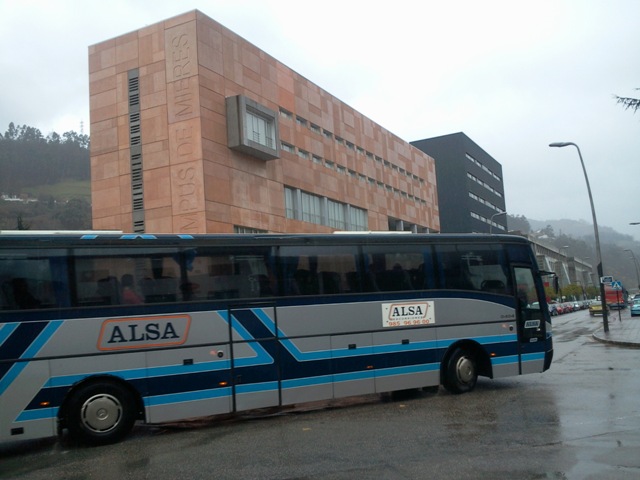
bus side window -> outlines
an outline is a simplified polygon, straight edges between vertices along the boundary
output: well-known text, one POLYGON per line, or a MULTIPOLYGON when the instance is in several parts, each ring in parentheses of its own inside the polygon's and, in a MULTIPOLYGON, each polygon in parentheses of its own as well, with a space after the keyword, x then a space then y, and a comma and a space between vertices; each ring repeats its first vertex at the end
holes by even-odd
POLYGON ((301 246, 299 247, 282 247, 280 252, 281 276, 285 295, 330 295, 355 292, 361 291, 361 279, 357 270, 357 247, 347 246, 321 247, 315 246, 301 246))
POLYGON ((455 246, 436 246, 440 277, 440 285, 450 289, 477 290, 497 294, 508 294, 511 290, 509 278, 510 278, 506 257, 502 248, 489 245, 464 244, 455 246))
POLYGON ((441 288, 449 289, 468 290, 474 290, 475 288, 470 276, 467 263, 464 256, 466 252, 465 250, 459 251, 456 246, 444 245, 439 245, 435 247, 436 249, 436 256, 439 268, 439 283, 441 288))
POLYGON ((0 309, 4 310, 23 309, 47 309, 69 306, 69 294, 66 275, 66 251, 54 249, 46 251, 47 256, 43 256, 42 250, 26 249, 14 249, 10 258, 0 258, 0 309))
POLYGON ((431 281, 430 252, 422 245, 390 245, 367 246, 363 247, 363 253, 365 268, 365 291, 387 291, 385 292, 420 290, 425 288, 431 281))
POLYGON ((31 290, 28 280, 24 278, 18 277, 12 279, 9 284, 9 289, 6 289, 11 292, 12 302, 14 308, 23 309, 32 309, 40 307, 41 303, 34 295, 31 290))

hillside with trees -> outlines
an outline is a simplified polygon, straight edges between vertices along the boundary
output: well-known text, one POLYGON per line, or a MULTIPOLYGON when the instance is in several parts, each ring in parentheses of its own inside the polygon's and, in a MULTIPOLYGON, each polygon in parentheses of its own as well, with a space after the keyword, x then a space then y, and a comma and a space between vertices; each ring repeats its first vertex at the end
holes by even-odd
MULTIPOLYGON (((523 216, 515 216, 507 215, 508 229, 535 235, 539 241, 546 243, 558 249, 562 248, 567 255, 582 259, 595 266, 596 262, 595 243, 593 225, 583 220, 578 221, 567 219, 538 221, 540 220, 530 220, 523 216)), ((604 274, 612 276, 623 283, 629 291, 637 292, 640 288, 640 273, 637 268, 636 261, 640 262, 640 242, 635 241, 632 236, 619 233, 610 227, 599 225, 599 233, 604 274)))
POLYGON ((60 135, 54 132, 45 137, 39 129, 25 125, 19 126, 10 123, 6 132, 0 135, 0 229, 91 229, 89 136, 71 131, 60 135))

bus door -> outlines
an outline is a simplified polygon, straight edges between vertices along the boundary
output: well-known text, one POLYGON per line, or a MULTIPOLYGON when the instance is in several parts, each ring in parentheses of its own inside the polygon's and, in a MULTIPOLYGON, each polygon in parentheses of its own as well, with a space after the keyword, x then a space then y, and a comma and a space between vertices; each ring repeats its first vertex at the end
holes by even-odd
POLYGON ((275 306, 262 304, 250 307, 229 308, 230 329, 232 356, 232 379, 235 411, 239 411, 280 405, 280 384, 275 306))
POLYGON ((541 298, 542 293, 537 288, 532 269, 525 267, 514 267, 514 277, 516 281, 516 311, 518 326, 518 335, 520 366, 520 374, 543 372, 546 347, 546 333, 545 316, 541 308, 546 308, 545 303, 541 298))

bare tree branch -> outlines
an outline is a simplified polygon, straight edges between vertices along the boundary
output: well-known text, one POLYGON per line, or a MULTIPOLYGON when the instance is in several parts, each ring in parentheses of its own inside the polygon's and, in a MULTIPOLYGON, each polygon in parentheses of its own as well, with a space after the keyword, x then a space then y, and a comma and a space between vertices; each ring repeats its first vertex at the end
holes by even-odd
MULTIPOLYGON (((620 104, 626 109, 624 110, 631 109, 634 113, 640 109, 640 99, 633 98, 629 97, 621 97, 616 95, 614 96, 616 99, 618 104, 620 104)), ((640 90, 640 88, 638 88, 634 90, 640 90)))

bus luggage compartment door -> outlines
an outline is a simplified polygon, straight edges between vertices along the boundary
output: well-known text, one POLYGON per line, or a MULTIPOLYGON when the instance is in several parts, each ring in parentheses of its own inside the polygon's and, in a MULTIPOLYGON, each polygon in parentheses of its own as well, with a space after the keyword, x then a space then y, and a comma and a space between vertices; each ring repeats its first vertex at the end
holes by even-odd
POLYGON ((277 352, 277 346, 275 316, 275 309, 272 305, 247 308, 234 308, 229 310, 232 345, 232 373, 235 411, 239 411, 280 405, 280 383, 277 352))
POLYGON ((375 368, 373 356, 372 339, 372 333, 362 333, 331 336, 331 346, 333 369, 334 398, 338 398, 356 395, 375 393, 375 368))

